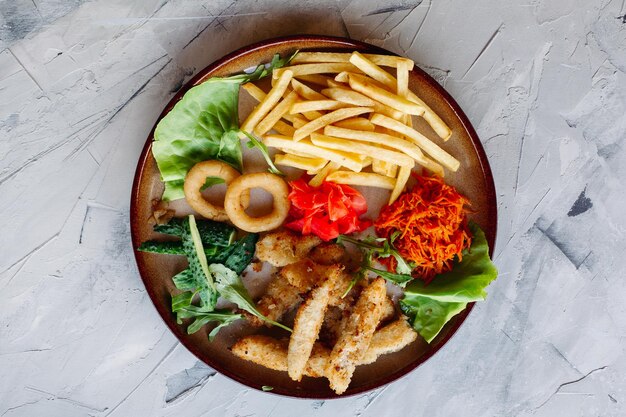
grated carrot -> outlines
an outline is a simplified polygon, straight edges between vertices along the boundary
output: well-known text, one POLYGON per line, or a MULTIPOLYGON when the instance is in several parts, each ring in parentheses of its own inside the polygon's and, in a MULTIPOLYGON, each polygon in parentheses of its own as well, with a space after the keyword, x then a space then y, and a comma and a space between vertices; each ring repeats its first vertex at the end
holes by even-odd
MULTIPOLYGON (((471 245, 471 237, 467 224, 466 207, 470 201, 457 192, 455 188, 444 183, 442 179, 436 176, 430 177, 414 175, 417 182, 413 188, 399 197, 394 203, 383 208, 375 224, 376 234, 389 239, 394 232, 399 231, 399 235, 394 242, 395 247, 403 258, 416 264, 413 275, 429 282, 438 274, 449 271, 452 267, 455 259, 461 260, 463 250, 471 245)), ((395 272, 396 262, 393 257, 378 259, 391 271, 395 272)))

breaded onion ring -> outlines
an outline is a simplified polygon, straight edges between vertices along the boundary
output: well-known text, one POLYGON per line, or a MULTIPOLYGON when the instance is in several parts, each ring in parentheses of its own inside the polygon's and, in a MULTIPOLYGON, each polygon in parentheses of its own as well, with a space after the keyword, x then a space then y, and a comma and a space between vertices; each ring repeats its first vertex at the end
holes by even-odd
POLYGON ((224 208, 232 223, 239 228, 248 232, 259 232, 271 230, 278 227, 283 223, 287 216, 289 211, 290 205, 288 198, 288 187, 285 181, 276 175, 268 173, 254 173, 240 176, 231 183, 226 192, 224 208), (252 217, 245 213, 245 208, 242 204, 241 198, 244 193, 249 191, 253 188, 260 188, 271 194, 273 198, 273 208, 271 213, 260 217, 252 217))
MULTIPOLYGON (((217 221, 225 221, 229 219, 223 207, 209 203, 203 196, 201 192, 201 187, 205 184, 207 177, 218 177, 224 179, 227 186, 234 180, 240 176, 239 172, 229 165, 223 162, 215 160, 209 160, 207 161, 199 162, 190 169, 185 178, 184 185, 184 192, 186 200, 191 207, 199 214, 205 218, 217 221)), ((246 208, 249 204, 250 193, 248 192, 241 195, 241 204, 246 208)))

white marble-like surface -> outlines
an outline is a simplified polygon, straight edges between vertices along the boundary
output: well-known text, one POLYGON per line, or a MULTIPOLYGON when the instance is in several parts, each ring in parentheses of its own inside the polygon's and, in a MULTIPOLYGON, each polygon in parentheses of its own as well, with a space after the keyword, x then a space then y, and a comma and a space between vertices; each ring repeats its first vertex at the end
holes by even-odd
POLYGON ((175 416, 626 416, 626 222, 623 217, 626 206, 626 8, 623 0, 475 0, 255 1, 141 0, 0 0, 0 315, 0 416, 175 416), (319 33, 365 40, 410 57, 439 80, 458 101, 476 128, 489 156, 498 191, 499 229, 495 260, 501 272, 486 301, 479 304, 454 339, 424 366, 397 382, 367 394, 334 401, 295 400, 256 392, 221 376, 197 361, 169 332, 150 303, 134 264, 129 237, 129 194, 135 165, 146 136, 167 100, 192 75, 230 50, 270 37, 297 33, 319 33))

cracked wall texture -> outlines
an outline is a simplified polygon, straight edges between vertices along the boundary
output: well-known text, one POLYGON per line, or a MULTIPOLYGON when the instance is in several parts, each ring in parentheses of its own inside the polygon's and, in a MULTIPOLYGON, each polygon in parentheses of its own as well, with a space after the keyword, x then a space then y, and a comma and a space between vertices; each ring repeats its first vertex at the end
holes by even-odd
POLYGON ((626 8, 623 0, 530 0, 525 2, 488 0, 301 1, 81 0, 0 0, 0 214, 4 231, 0 235, 0 285, 3 295, 0 311, 0 416, 129 416, 133 415, 242 416, 387 416, 406 415, 451 416, 622 416, 626 414, 626 285, 624 280, 626 229, 623 213, 626 201, 626 8), (134 167, 146 136, 164 105, 190 76, 231 50, 270 37, 298 33, 316 33, 354 37, 410 57, 445 86, 469 116, 486 149, 496 181, 499 209, 499 229, 495 260, 501 272, 486 301, 478 305, 458 334, 433 358, 407 377, 370 393, 335 401, 292 400, 252 391, 208 369, 180 345, 157 316, 137 274, 129 242, 128 205, 134 167))

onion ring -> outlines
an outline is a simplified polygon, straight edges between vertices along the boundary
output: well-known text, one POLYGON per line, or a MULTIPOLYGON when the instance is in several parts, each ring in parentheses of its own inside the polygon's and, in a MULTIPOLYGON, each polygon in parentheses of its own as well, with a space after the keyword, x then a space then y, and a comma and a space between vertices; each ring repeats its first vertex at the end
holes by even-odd
POLYGON ((233 224, 242 230, 253 233, 266 231, 274 229, 280 226, 285 220, 289 212, 290 204, 288 197, 288 187, 285 181, 276 175, 268 173, 254 173, 240 176, 233 181, 227 189, 225 199, 224 207, 227 214, 233 224), (245 192, 249 192, 253 188, 260 188, 271 194, 273 198, 273 207, 272 212, 266 215, 258 217, 252 217, 245 213, 245 207, 242 203, 241 199, 245 192))
MULTIPOLYGON (((240 176, 239 172, 229 165, 223 162, 215 160, 209 160, 200 162, 193 166, 186 175, 184 183, 184 192, 186 200, 191 207, 199 214, 205 218, 217 221, 227 221, 229 218, 224 208, 208 202, 203 196, 201 192, 201 187, 205 184, 207 177, 218 177, 223 179, 227 186, 234 180, 240 176)), ((249 192, 241 195, 241 204, 246 208, 248 207, 250 198, 249 192)))

